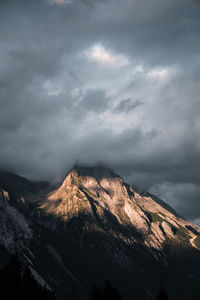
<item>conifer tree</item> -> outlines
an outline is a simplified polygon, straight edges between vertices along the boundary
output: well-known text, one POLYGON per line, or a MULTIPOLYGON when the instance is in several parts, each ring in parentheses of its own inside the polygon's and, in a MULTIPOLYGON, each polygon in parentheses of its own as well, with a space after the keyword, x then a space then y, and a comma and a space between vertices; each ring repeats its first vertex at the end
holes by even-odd
POLYGON ((165 291, 163 287, 163 285, 160 290, 158 295, 157 300, 169 300, 169 299, 166 292, 165 291))
POLYGON ((118 290, 114 288, 111 283, 107 280, 105 284, 102 292, 103 294, 103 299, 108 300, 121 300, 121 297, 118 291, 116 291, 118 290))
POLYGON ((120 300, 122 299, 118 291, 113 287, 111 283, 107 280, 102 290, 98 288, 95 286, 93 286, 90 292, 89 296, 89 300, 120 300))
POLYGON ((94 285, 93 285, 89 295, 89 300, 102 300, 102 292, 99 288, 94 285))
POLYGON ((9 263, 8 262, 0 272, 0 300, 12 300, 16 299, 23 300, 55 300, 56 298, 54 294, 46 288, 43 287, 35 280, 29 267, 28 267, 23 271, 17 256, 13 255, 9 263))
POLYGON ((19 261, 17 255, 13 255, 11 258, 10 262, 6 264, 0 273, 0 298, 1 300, 8 299, 16 299, 16 294, 17 296, 20 292, 21 272, 21 266, 19 261))

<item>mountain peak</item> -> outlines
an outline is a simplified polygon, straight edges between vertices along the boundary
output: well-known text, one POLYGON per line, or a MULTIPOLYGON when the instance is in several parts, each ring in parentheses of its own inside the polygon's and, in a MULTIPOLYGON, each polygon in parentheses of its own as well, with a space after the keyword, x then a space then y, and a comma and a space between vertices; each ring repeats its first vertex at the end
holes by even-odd
POLYGON ((114 178, 116 177, 120 178, 120 176, 115 173, 113 169, 104 165, 93 165, 95 166, 88 165, 84 165, 76 164, 69 173, 74 174, 75 174, 79 177, 93 177, 97 179, 108 178, 114 178))
MULTIPOLYGON (((144 285, 144 274, 147 274, 146 280, 149 289, 149 278, 153 276, 152 268, 163 273, 162 268, 172 266, 173 270, 169 272, 169 279, 173 274, 178 274, 176 266, 180 265, 181 275, 188 280, 186 276, 191 269, 188 263, 184 274, 182 265, 188 260, 188 253, 193 254, 190 263, 197 265, 193 255, 197 255, 200 263, 200 228, 181 218, 167 205, 155 196, 147 192, 141 193, 127 183, 110 168, 102 165, 92 166, 75 165, 59 187, 47 187, 44 191, 36 187, 32 188, 32 183, 20 177, 16 180, 0 174, 0 251, 2 245, 10 251, 19 250, 24 255, 34 268, 41 265, 49 265, 51 269, 52 285, 57 280, 53 278, 63 278, 67 275, 71 283, 82 288, 83 283, 80 278, 86 279, 86 287, 91 280, 86 278, 85 271, 89 269, 93 281, 93 274, 106 274, 118 271, 125 278, 124 285, 131 277, 131 287, 134 278, 139 278, 144 285), (16 201, 7 201, 12 195, 16 201), (24 197, 25 201, 18 203, 18 199, 24 197), (174 265, 175 257, 178 265, 174 265)), ((63 280, 56 288, 65 287, 67 281, 63 280)), ((195 276, 198 283, 199 273, 199 264, 195 276)), ((49 269, 47 275, 44 269, 45 278, 49 283, 49 269)), ((146 299, 146 295, 136 299, 146 299)))
POLYGON ((148 247, 161 250, 168 239, 172 239, 174 243, 178 243, 180 239, 184 240, 186 244, 197 248, 193 241, 198 237, 194 232, 194 225, 179 217, 176 212, 162 201, 149 193, 143 194, 137 193, 132 186, 124 182, 122 178, 115 173, 112 169, 105 166, 86 166, 76 165, 68 174, 61 186, 50 194, 42 206, 47 212, 60 217, 65 223, 72 219, 81 217, 87 222, 89 217, 92 223, 104 230, 106 225, 107 230, 111 230, 119 229, 119 236, 126 227, 132 232, 137 232, 144 244, 148 247))

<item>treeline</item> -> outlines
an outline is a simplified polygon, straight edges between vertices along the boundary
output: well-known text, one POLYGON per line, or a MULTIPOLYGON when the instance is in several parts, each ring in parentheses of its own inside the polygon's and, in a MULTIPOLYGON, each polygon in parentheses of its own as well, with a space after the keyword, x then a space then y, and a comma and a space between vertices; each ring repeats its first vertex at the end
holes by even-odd
MULTIPOLYGON (((12 256, 10 262, 6 264, 0 272, 0 299, 3 300, 37 300, 56 300, 56 297, 54 293, 45 287, 42 287, 35 279, 29 267, 23 269, 21 265, 17 256, 12 256)), ((117 289, 113 287, 109 281, 106 281, 105 285, 101 289, 93 285, 89 294, 89 300, 122 300, 122 297, 117 289)), ((157 297, 157 300, 170 300, 162 286, 157 297)))
POLYGON ((55 300, 56 298, 54 294, 49 290, 47 288, 43 287, 35 280, 29 267, 23 269, 16 255, 11 258, 11 259, 0 272, 0 300, 13 300, 17 299, 22 300, 55 300))
MULTIPOLYGON (((122 297, 117 289, 113 287, 111 283, 108 281, 107 280, 103 288, 101 289, 93 285, 89 295, 89 300, 122 300, 122 297)), ((161 287, 157 297, 157 300, 169 300, 168 296, 163 287, 161 287)))
POLYGON ((120 294, 117 289, 113 287, 109 281, 106 281, 105 285, 104 285, 103 289, 101 289, 95 286, 93 286, 89 295, 89 300, 121 300, 122 298, 120 294))

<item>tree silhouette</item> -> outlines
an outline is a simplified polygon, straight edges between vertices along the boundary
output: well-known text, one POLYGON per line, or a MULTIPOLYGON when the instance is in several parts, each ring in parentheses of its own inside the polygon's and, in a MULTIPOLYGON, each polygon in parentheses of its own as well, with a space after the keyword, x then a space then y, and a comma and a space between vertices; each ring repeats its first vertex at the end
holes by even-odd
POLYGON ((3 300, 17 299, 24 300, 54 300, 56 299, 54 294, 50 291, 39 284, 34 278, 29 267, 28 267, 23 271, 17 256, 16 255, 11 258, 9 263, 5 265, 5 266, 0 272, 0 299, 3 300))
POLYGON ((160 290, 158 295, 157 300, 169 300, 169 299, 166 292, 165 291, 163 287, 163 285, 160 290))
POLYGON ((10 262, 6 264, 0 273, 0 299, 15 299, 16 295, 18 295, 20 289, 21 275, 20 277, 21 271, 21 266, 19 262, 18 258, 15 254, 13 257, 12 255, 10 262))
POLYGON ((93 285, 89 295, 89 300, 101 300, 102 298, 102 292, 99 288, 94 285, 93 285))
POLYGON ((102 290, 98 288, 95 286, 93 286, 90 292, 89 296, 89 300, 120 300, 122 299, 118 291, 113 287, 111 283, 107 280, 102 290))
POLYGON ((42 299, 48 300, 55 299, 55 297, 53 293, 49 290, 43 287, 37 283, 33 276, 29 267, 28 267, 24 270, 22 280, 23 292, 21 300, 23 299, 25 300, 29 299, 30 300, 38 299, 39 300, 44 300, 42 299))
POLYGON ((116 290, 118 289, 113 288, 113 287, 109 281, 107 280, 105 284, 102 292, 103 294, 103 299, 108 300, 121 300, 121 297, 118 291, 116 290))

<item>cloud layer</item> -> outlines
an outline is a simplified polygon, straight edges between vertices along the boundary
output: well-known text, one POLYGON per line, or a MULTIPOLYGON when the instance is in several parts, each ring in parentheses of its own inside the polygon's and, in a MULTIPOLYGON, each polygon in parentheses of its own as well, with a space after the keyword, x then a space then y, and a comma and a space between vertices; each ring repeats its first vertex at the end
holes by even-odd
POLYGON ((10 170, 35 179, 47 179, 58 180, 76 162, 94 163, 105 162, 115 169, 131 183, 142 186, 166 200, 184 216, 199 223, 200 214, 199 194, 200 144, 199 138, 200 126, 200 71, 200 9, 198 1, 184 0, 142 1, 128 0, 122 1, 118 0, 98 1, 91 0, 57 1, 19 1, 1 1, 0 6, 0 135, 1 139, 0 158, 0 168, 10 170))

